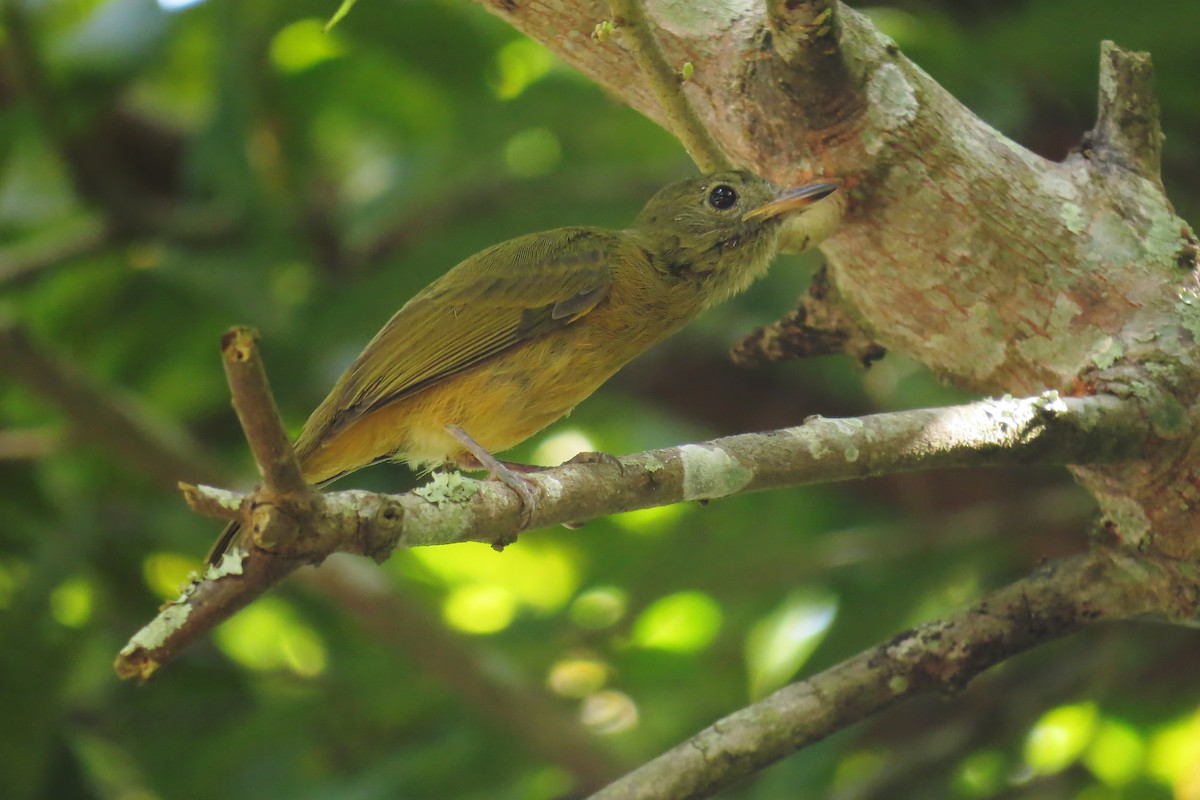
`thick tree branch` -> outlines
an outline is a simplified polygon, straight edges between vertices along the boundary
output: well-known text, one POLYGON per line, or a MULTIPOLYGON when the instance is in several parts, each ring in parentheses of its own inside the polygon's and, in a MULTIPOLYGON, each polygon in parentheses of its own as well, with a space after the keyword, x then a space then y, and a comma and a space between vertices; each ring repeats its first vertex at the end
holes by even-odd
MULTIPOLYGON (((1200 496, 1191 477, 1200 473, 1200 307, 1200 245, 1188 224, 1178 217, 1157 178, 1161 136, 1148 56, 1103 46, 1099 121, 1078 152, 1055 164, 1023 148, 974 115, 910 60, 862 14, 841 3, 822 0, 771 1, 765 8, 720 0, 701 6, 662 2, 646 9, 670 60, 699 64, 688 91, 699 115, 732 159, 784 185, 811 175, 833 174, 845 181, 848 209, 838 231, 823 244, 831 284, 868 340, 923 364, 948 382, 979 392, 1030 395, 1048 388, 1087 394, 1112 368, 1131 368, 1125 390, 1163 392, 1176 398, 1175 410, 1159 421, 1182 444, 1159 456, 1102 468, 1076 468, 1075 473, 1098 499, 1116 537, 1131 545, 1182 558, 1200 556, 1200 496)), ((634 68, 606 48, 581 46, 574 31, 590 29, 599 11, 595 0, 541 0, 529 4, 492 0, 487 6, 634 107, 661 123, 665 117, 634 68)))
POLYGON ((1178 563, 1098 550, 1089 554, 1047 564, 1027 577, 989 595, 965 612, 916 627, 813 677, 785 687, 760 702, 733 713, 592 796, 591 800, 668 800, 705 797, 803 747, 820 740, 898 702, 927 692, 958 692, 979 673, 1033 647, 1069 635, 1085 625, 1132 618, 1150 612, 1188 619, 1198 612, 1195 582, 1178 563))
MULTIPOLYGON (((924 469, 1030 463, 1074 464, 1137 458, 1147 446, 1161 446, 1154 434, 1155 406, 1142 400, 1108 395, 1065 399, 1052 392, 1033 398, 988 400, 957 407, 898 412, 841 420, 811 418, 802 426, 758 434, 748 434, 628 456, 613 464, 569 464, 532 475, 541 495, 528 525, 536 527, 575 522, 613 513, 692 500, 705 500, 772 488, 836 481, 924 469)), ((304 563, 315 563, 334 552, 359 553, 382 561, 396 548, 469 541, 513 541, 525 525, 520 499, 496 482, 474 480, 455 474, 438 474, 430 484, 405 495, 391 496, 354 491, 325 494, 278 492, 269 485, 247 496, 201 486, 184 486, 189 503, 202 512, 228 519, 237 507, 248 536, 128 643, 114 665, 122 677, 148 677, 196 638, 304 563)), ((230 377, 243 420, 260 420, 243 426, 254 453, 274 458, 270 442, 254 442, 255 437, 277 438, 279 425, 265 378, 248 380, 231 370, 230 377)), ((261 369, 253 336, 228 334, 224 350, 240 349, 235 361, 253 374, 261 369)))
POLYGON ((853 78, 841 47, 842 27, 840 4, 834 0, 767 0, 766 15, 771 38, 769 44, 785 68, 769 62, 764 67, 767 73, 778 72, 778 81, 793 101, 804 108, 808 127, 817 130, 833 128, 860 112, 865 102, 862 89, 853 78))

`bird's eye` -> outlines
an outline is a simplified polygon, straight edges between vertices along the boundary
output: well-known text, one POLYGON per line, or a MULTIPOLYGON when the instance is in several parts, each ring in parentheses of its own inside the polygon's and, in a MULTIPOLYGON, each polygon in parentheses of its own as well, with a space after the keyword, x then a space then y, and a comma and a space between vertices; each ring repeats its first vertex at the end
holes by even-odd
POLYGON ((732 187, 722 184, 713 188, 710 192, 708 198, 709 204, 714 208, 720 210, 725 210, 731 208, 738 200, 738 193, 732 187))

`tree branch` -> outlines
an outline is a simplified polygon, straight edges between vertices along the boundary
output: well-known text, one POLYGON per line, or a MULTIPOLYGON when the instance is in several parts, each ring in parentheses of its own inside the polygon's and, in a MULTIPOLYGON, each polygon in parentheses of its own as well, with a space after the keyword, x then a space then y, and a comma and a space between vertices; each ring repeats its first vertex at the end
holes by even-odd
POLYGON ((221 345, 223 364, 232 395, 232 403, 269 493, 275 496, 306 497, 312 490, 303 478, 288 436, 284 429, 259 355, 257 332, 245 327, 235 327, 222 336, 221 345))
MULTIPOLYGON (((627 456, 614 463, 568 464, 531 475, 541 495, 528 526, 537 527, 581 521, 608 514, 684 501, 712 499, 747 492, 926 469, 1031 463, 1060 464, 1103 462, 1136 457, 1154 438, 1151 411, 1143 400, 1101 396, 1065 399, 1052 392, 1033 398, 987 400, 956 407, 898 412, 841 420, 812 418, 799 427, 757 434, 747 434, 627 456)), ((119 654, 114 667, 122 677, 148 677, 195 639, 305 563, 317 563, 332 552, 351 552, 383 560, 396 548, 469 541, 513 541, 525 525, 519 498, 495 483, 444 473, 414 492, 393 496, 354 491, 325 494, 280 492, 270 484, 247 496, 195 485, 182 487, 193 509, 227 519, 238 509, 248 535, 133 638, 119 654)), ((266 380, 261 374, 254 338, 242 329, 225 336, 226 363, 240 365, 229 374, 244 430, 257 457, 274 460, 281 431, 266 380)))
POLYGON ((861 86, 853 79, 845 60, 845 54, 841 47, 842 27, 840 4, 835 0, 767 0, 766 7, 767 24, 771 35, 770 46, 783 63, 784 69, 773 69, 771 64, 764 65, 768 71, 778 73, 779 82, 793 100, 805 109, 806 121, 812 129, 828 129, 860 113, 865 103, 861 86))
POLYGON ((668 800, 705 797, 807 745, 820 740, 902 700, 930 692, 957 692, 983 671, 1037 645, 1069 635, 1086 625, 1155 613, 1192 617, 1198 608, 1195 585, 1177 563, 1100 550, 1043 566, 1027 577, 989 595, 967 611, 911 629, 813 677, 788 686, 757 703, 729 715, 592 796, 591 800, 668 800))
MULTIPOLYGON (((532 751, 571 772, 580 788, 591 790, 620 774, 603 749, 583 734, 579 725, 531 691, 521 693, 489 672, 476 655, 440 626, 384 625, 367 610, 385 607, 398 619, 414 619, 424 610, 394 587, 364 586, 360 576, 352 581, 345 574, 345 563, 328 563, 318 572, 304 572, 301 579, 332 599, 399 653, 425 667, 427 653, 455 652, 458 668, 433 670, 430 676, 476 706, 479 713, 495 722, 500 730, 525 742, 532 751), (492 706, 542 709, 534 716, 494 714, 492 706), (500 700, 511 691, 517 692, 512 699, 500 700), (485 695, 491 705, 477 705, 485 695), (553 732, 553 742, 546 741, 547 731, 553 732)), ((70 426, 70 437, 103 447, 132 470, 173 487, 180 476, 213 481, 228 480, 184 431, 155 421, 150 410, 134 400, 100 386, 71 365, 34 344, 19 326, 0 326, 0 370, 22 382, 60 411, 70 426)), ((41 457, 65 438, 39 429, 30 431, 0 432, 0 458, 41 457)), ((202 495, 184 495, 203 513, 229 519, 239 518, 242 495, 212 490, 202 495)), ((217 587, 233 596, 225 601, 220 594, 211 596, 215 609, 224 615, 252 600, 257 594, 238 597, 235 583, 226 580, 217 587)), ((273 572, 276 581, 295 569, 298 563, 259 563, 256 567, 273 572)), ((249 385, 256 382, 249 364, 241 363, 234 368, 249 376, 249 385)), ((266 390, 264 381, 249 393, 266 390)))
POLYGON ((1154 86, 1154 70, 1149 54, 1122 50, 1111 41, 1105 40, 1101 45, 1097 122, 1088 139, 1101 157, 1115 162, 1155 183, 1161 188, 1161 153, 1164 136, 1161 128, 1159 106, 1154 86))
MULTIPOLYGON (((687 87, 698 113, 732 159, 783 185, 806 175, 833 174, 845 182, 848 207, 838 231, 822 244, 831 283, 871 341, 923 364, 946 381, 975 392, 1023 396, 1050 388, 1087 394, 1111 367, 1125 368, 1125 391, 1165 392, 1175 398, 1175 408, 1160 423, 1177 440, 1169 461, 1155 456, 1099 470, 1075 469, 1076 476, 1096 495, 1115 535, 1130 545, 1182 558, 1200 555, 1194 483, 1183 476, 1200 473, 1200 284, 1196 275, 1200 246, 1188 223, 1179 217, 1157 178, 1161 134, 1148 56, 1105 45, 1103 58, 1099 125, 1078 152, 1055 164, 1012 142, 972 113, 909 59, 861 13, 832 0, 783 0, 757 6, 719 0, 706 4, 662 3, 652 8, 663 45, 672 58, 703 64, 687 87), (828 66, 834 91, 810 75, 828 66), (844 65, 848 85, 838 89, 837 64, 844 65)), ((633 107, 664 124, 664 115, 635 68, 607 48, 581 46, 578 32, 593 25, 596 5, 572 0, 540 0, 535 4, 481 0, 485 5, 633 107)))
POLYGON ((643 10, 641 0, 609 0, 611 12, 624 41, 660 103, 668 131, 674 134, 703 173, 732 168, 732 163, 695 112, 688 100, 683 88, 685 82, 671 65, 643 10))

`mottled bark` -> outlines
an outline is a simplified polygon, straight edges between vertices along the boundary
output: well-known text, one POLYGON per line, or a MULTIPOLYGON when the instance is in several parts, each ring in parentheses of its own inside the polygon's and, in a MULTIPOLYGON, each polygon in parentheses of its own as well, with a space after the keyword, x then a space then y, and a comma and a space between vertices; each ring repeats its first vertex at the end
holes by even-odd
MULTIPOLYGON (((954 384, 983 392, 1030 395, 1048 388, 1082 396, 1103 388, 1134 395, 1161 390, 1175 398, 1174 408, 1161 421, 1162 442, 1148 458, 1115 467, 1076 470, 1076 475, 1097 496, 1115 534, 1128 544, 1190 559, 1200 553, 1200 436, 1200 362, 1195 345, 1200 329, 1197 241, 1164 194, 1159 175, 1161 137, 1149 55, 1122 51, 1110 42, 1101 46, 1098 124, 1061 164, 1039 157, 994 130, 946 92, 859 13, 831 0, 752 3, 735 0, 649 0, 645 15, 657 28, 668 62, 695 66, 684 88, 699 116, 732 159, 786 185, 819 174, 845 179, 850 200, 842 226, 823 246, 830 280, 854 326, 884 348, 917 359, 954 384)), ((665 120, 658 101, 617 35, 597 44, 587 33, 607 14, 603 3, 574 0, 497 1, 485 5, 651 119, 665 120)))

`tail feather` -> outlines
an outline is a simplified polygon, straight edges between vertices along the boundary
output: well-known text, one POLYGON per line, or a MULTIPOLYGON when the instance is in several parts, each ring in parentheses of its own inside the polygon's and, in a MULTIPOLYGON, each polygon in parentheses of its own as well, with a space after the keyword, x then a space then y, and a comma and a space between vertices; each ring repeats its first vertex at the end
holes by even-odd
POLYGON ((210 565, 217 566, 225 554, 237 539, 241 529, 241 523, 233 520, 223 529, 220 535, 210 550, 206 558, 206 562, 210 565))

